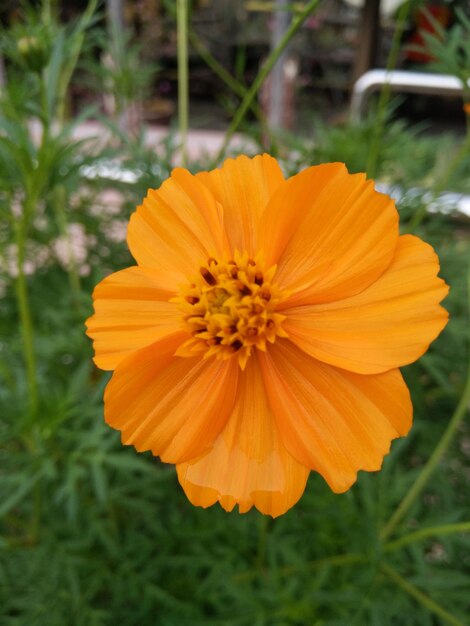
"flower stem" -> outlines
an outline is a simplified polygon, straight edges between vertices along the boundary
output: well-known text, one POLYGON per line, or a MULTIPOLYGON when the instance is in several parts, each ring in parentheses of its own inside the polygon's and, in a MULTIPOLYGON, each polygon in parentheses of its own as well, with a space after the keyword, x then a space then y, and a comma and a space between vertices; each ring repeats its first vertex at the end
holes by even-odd
POLYGON ((259 519, 258 534, 258 542, 256 558, 256 565, 257 569, 260 573, 264 570, 266 558, 266 546, 267 542, 268 530, 269 519, 266 515, 262 515, 259 519))
POLYGON ((289 27, 285 32, 278 45, 271 53, 263 66, 258 73, 253 83, 246 93, 225 135, 224 142, 216 158, 215 163, 219 162, 225 154, 228 144, 244 118, 260 88, 284 50, 287 46, 292 38, 302 25, 307 18, 316 8, 320 0, 310 0, 304 8, 292 21, 289 27))
MULTIPOLYGON (((192 45, 201 58, 220 80, 221 80, 237 95, 243 99, 247 93, 248 89, 244 84, 231 75, 219 61, 214 57, 198 35, 190 26, 189 29, 189 40, 192 45)), ((250 108, 258 119, 262 127, 263 133, 270 135, 268 125, 265 116, 263 112, 256 102, 251 102, 250 108)), ((269 140, 272 141, 271 135, 269 140)))
MULTIPOLYGON (((214 73, 221 80, 237 95, 243 99, 247 93, 248 89, 245 85, 229 73, 209 51, 195 31, 189 27, 189 40, 192 45, 201 58, 214 73)), ((255 114, 259 121, 262 130, 262 134, 267 137, 271 145, 274 145, 275 140, 271 132, 265 116, 262 110, 255 102, 251 102, 250 107, 251 111, 255 114)))
MULTIPOLYGON (((326 557, 308 562, 299 566, 298 565, 288 566, 276 569, 276 575, 289 576, 301 570, 307 570, 330 566, 337 567, 352 565, 369 562, 368 561, 367 555, 358 553, 345 553, 326 557)), ((257 577, 261 571, 257 570, 255 571, 249 571, 238 574, 233 577, 233 581, 241 581, 250 580, 257 577)))
POLYGON ((392 534, 396 527, 425 487, 428 481, 447 449, 459 425, 464 417, 470 401, 470 367, 465 389, 460 401, 444 433, 430 458, 419 475, 417 479, 399 505, 380 534, 380 538, 383 542, 392 534))
MULTIPOLYGON (((311 561, 305 564, 305 569, 315 569, 326 566, 346 566, 368 561, 367 555, 356 553, 346 553, 322 558, 311 561)), ((296 569, 288 566, 279 569, 279 573, 286 575, 288 575, 296 569)))
POLYGON ((464 626, 463 622, 462 622, 449 613, 436 602, 400 575, 395 569, 384 563, 382 563, 380 567, 383 573, 395 583, 399 587, 420 603, 420 604, 431 612, 440 617, 445 622, 454 626, 464 626))
MULTIPOLYGON (((442 175, 437 177, 436 181, 432 187, 431 192, 434 198, 444 191, 452 176, 452 175, 457 168, 468 155, 470 151, 470 132, 468 132, 458 151, 454 155, 445 169, 442 175)), ((407 228, 407 232, 411 233, 415 231, 428 214, 427 207, 428 206, 424 205, 418 209, 410 221, 407 228)))
POLYGON ((188 0, 177 0, 177 48, 178 70, 178 119, 181 147, 181 158, 183 167, 187 164, 187 145, 188 117, 189 107, 188 102, 189 98, 188 93, 188 0))
POLYGON ((33 340, 33 326, 25 273, 24 269, 26 238, 23 222, 15 225, 15 235, 17 250, 17 269, 18 273, 15 283, 15 291, 20 320, 22 336, 23 353, 26 369, 26 375, 28 387, 30 411, 32 416, 36 415, 38 403, 38 391, 36 367, 36 361, 33 340))
POLYGON ((66 201, 66 193, 64 185, 59 185, 54 188, 52 196, 52 202, 56 218, 60 233, 66 244, 68 261, 67 268, 67 272, 69 279, 70 289, 75 308, 78 310, 80 309, 80 297, 81 291, 80 278, 75 255, 73 249, 67 216, 64 209, 66 201))
MULTIPOLYGON (((393 533, 396 527, 421 493, 446 451, 467 411, 470 401, 470 359, 469 361, 465 387, 463 393, 454 413, 451 418, 445 431, 430 458, 423 468, 416 480, 407 493, 380 533, 380 540, 383 542, 393 533)), ((470 309, 470 271, 468 273, 469 311, 470 309)))
MULTIPOLYGON (((220 80, 222 80, 234 93, 242 98, 245 96, 248 90, 244 84, 232 76, 218 60, 211 54, 210 50, 206 47, 201 39, 191 27, 189 30, 189 40, 192 45, 201 58, 220 80)), ((258 118, 263 117, 262 112, 256 103, 252 102, 250 106, 252 111, 258 118)))
MULTIPOLYGON (((384 127, 386 115, 386 110, 390 97, 391 90, 389 83, 385 82, 381 88, 376 118, 372 132, 372 138, 367 161, 366 170, 369 177, 374 178, 377 173, 377 163, 384 127)), ((396 66, 400 49, 401 39, 412 1, 408 0, 401 5, 398 13, 397 22, 393 37, 391 48, 387 61, 386 70, 388 72, 392 71, 396 66)))
POLYGON ((413 543, 417 542, 430 537, 437 537, 457 533, 470 532, 470 521, 458 523, 436 526, 428 528, 424 528, 404 536, 397 540, 386 544, 384 547, 384 552, 393 552, 413 543))

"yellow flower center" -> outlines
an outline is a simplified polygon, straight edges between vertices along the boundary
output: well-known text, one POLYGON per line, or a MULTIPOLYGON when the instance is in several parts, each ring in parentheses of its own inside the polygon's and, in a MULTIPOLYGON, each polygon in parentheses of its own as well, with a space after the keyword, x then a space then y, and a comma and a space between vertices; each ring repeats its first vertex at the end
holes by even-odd
POLYGON ((274 343, 277 336, 287 337, 281 326, 285 316, 275 312, 280 301, 285 298, 286 293, 271 282, 276 270, 276 265, 264 272, 258 258, 252 260, 246 252, 242 254, 236 252, 233 259, 226 261, 220 261, 213 258, 208 259, 206 264, 201 266, 198 275, 192 278, 190 284, 181 289, 180 296, 174 299, 182 307, 184 319, 190 331, 192 337, 182 345, 176 354, 180 356, 192 356, 203 351, 205 358, 213 355, 220 359, 227 359, 233 356, 237 356, 240 367, 244 369, 254 347, 265 352, 267 342, 274 343))

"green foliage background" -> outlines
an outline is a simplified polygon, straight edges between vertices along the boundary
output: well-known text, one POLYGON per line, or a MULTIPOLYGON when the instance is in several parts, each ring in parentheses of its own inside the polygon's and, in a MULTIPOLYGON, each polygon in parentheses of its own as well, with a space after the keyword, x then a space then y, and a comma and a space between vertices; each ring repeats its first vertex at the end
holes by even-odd
MULTIPOLYGON (((23 78, 28 59, 15 44, 19 34, 4 32, 10 62, 8 87, 0 102, 0 199, 1 221, 0 316, 0 624, 11 626, 161 626, 233 625, 242 626, 358 626, 462 624, 470 623, 470 426, 463 419, 431 477, 385 541, 379 535, 428 462, 459 404, 462 415, 468 400, 468 265, 470 249, 468 223, 426 210, 449 155, 460 154, 456 138, 431 136, 388 119, 384 126, 376 165, 378 179, 401 191, 399 205, 404 233, 412 230, 434 246, 441 259, 442 275, 452 288, 445 305, 452 314, 448 326, 423 359, 403 370, 414 400, 415 422, 410 437, 394 442, 381 473, 360 473, 357 483, 347 494, 334 495, 318 475, 312 474, 301 502, 275 521, 254 512, 227 514, 217 506, 204 510, 192 507, 177 484, 174 468, 119 444, 119 434, 103 424, 102 396, 108 377, 93 366, 91 344, 84 334, 84 321, 91 312, 91 289, 105 274, 133 263, 124 244, 109 236, 116 220, 126 221, 149 187, 157 187, 169 174, 175 149, 171 138, 155 152, 146 148, 141 137, 129 137, 112 124, 108 143, 73 140, 73 124, 62 120, 64 98, 77 63, 86 53, 86 34, 94 22, 94 3, 81 21, 64 29, 45 13, 28 15, 22 35, 48 32, 42 67, 26 67, 28 89, 23 78), (86 275, 81 275, 79 263, 62 264, 54 252, 54 241, 67 236, 69 224, 79 224, 87 238, 86 275), (34 374, 37 380, 37 403, 32 402, 30 373, 25 368, 25 318, 21 313, 22 279, 33 323, 34 374), (11 251, 24 249, 24 260, 33 262, 44 247, 49 253, 46 260, 36 263, 33 274, 23 275, 11 251), (121 193, 122 206, 111 216, 101 194, 110 190, 121 193), (41 143, 33 142, 26 123, 34 117, 41 127, 41 143), (135 174, 131 184, 116 180, 112 167, 135 174)), ((334 128, 318 127, 314 145, 288 137, 279 156, 288 175, 317 162, 344 160, 352 172, 365 169, 377 119, 373 116, 359 125, 334 128)), ((469 193, 470 158, 465 150, 445 181, 446 188, 469 193)), ((192 171, 205 168, 208 162, 190 163, 192 171)))

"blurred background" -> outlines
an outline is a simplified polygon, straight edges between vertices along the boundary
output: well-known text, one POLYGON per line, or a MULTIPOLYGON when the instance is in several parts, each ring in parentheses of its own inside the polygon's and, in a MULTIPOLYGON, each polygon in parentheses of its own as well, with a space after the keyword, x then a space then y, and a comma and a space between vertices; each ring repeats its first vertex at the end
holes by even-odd
POLYGON ((10 626, 191 626, 195 625, 278 626, 425 626, 470 624, 470 430, 467 411, 469 403, 470 117, 470 8, 467 1, 336 0, 304 1, 262 0, 69 0, 17 1, 0 2, 0 624, 10 626), (90 315, 92 287, 107 274, 133 264, 125 243, 127 219, 149 189, 158 187, 177 163, 195 172, 217 166, 226 156, 266 151, 277 157, 288 176, 312 164, 340 160, 353 172, 364 171, 397 200, 403 232, 415 233, 433 245, 441 258, 441 274, 452 287, 445 305, 452 315, 447 328, 419 362, 403 369, 415 407, 415 424, 408 438, 394 442, 381 473, 360 473, 357 484, 346 494, 334 495, 319 475, 312 474, 302 501, 275 521, 252 511, 245 515, 192 508, 179 487, 173 467, 121 445, 119 434, 104 425, 102 395, 110 374, 95 369, 83 321, 90 315))

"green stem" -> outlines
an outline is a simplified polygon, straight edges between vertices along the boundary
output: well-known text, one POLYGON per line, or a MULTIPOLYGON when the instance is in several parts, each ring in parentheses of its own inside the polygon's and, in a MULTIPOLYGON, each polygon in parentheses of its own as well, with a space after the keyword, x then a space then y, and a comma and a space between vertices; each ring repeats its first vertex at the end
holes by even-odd
POLYGON ((68 262, 67 271, 69 279, 70 288, 75 308, 79 310, 81 290, 80 279, 71 241, 71 237, 68 226, 67 216, 64 209, 66 198, 65 188, 61 184, 53 190, 52 199, 53 206, 59 230, 66 243, 67 249, 68 262))
POLYGON ((42 119, 41 118, 42 126, 42 130, 40 146, 38 152, 41 152, 47 144, 49 136, 50 124, 51 120, 49 118, 49 111, 47 99, 47 93, 45 84, 46 78, 44 70, 40 76, 39 82, 40 94, 41 107, 42 119))
POLYGON ((90 0, 81 16, 79 23, 72 33, 67 46, 68 60, 66 55, 64 56, 57 89, 57 96, 56 113, 55 118, 61 130, 65 119, 68 89, 73 75, 79 61, 85 39, 85 31, 92 22, 98 4, 97 0, 90 0))
MULTIPOLYGON (((338 567, 352 565, 360 563, 364 563, 368 561, 367 556, 359 553, 347 553, 323 558, 308 562, 298 566, 287 566, 276 570, 276 575, 289 576, 301 570, 317 569, 325 566, 338 567)), ((260 572, 258 571, 249 571, 234 576, 233 581, 241 581, 250 580, 257 577, 260 572)))
POLYGON ((470 522, 463 522, 459 523, 443 525, 428 528, 424 528, 415 532, 409 534, 395 541, 388 543, 384 546, 384 552, 392 552, 400 549, 403 547, 430 537, 436 537, 458 533, 470 532, 470 522))
POLYGON ((55 4, 49 0, 44 0, 42 10, 42 21, 46 24, 51 24, 53 15, 53 6, 51 5, 55 4))
POLYGON ((71 57, 68 62, 64 64, 60 77, 57 92, 56 115, 56 121, 60 130, 62 130, 65 118, 68 88, 79 58, 83 44, 84 36, 82 35, 72 41, 73 45, 72 50, 71 57))
POLYGON ((387 576, 399 587, 420 603, 420 604, 431 612, 440 617, 445 622, 454 626, 464 626, 463 622, 457 619, 432 599, 404 578, 393 568, 383 563, 379 566, 383 573, 387 576))
POLYGON ((383 542, 392 534, 398 524, 423 490, 444 454, 453 438, 458 427, 466 413, 470 399, 470 367, 464 392, 458 405, 449 423, 447 428, 431 456, 416 480, 381 532, 380 538, 383 542))
POLYGON ((268 530, 269 519, 266 515, 262 515, 259 519, 258 536, 258 543, 256 559, 256 565, 258 572, 262 572, 265 566, 266 554, 266 546, 267 542, 268 530))
MULTIPOLYGON (((242 83, 231 75, 225 68, 211 53, 194 30, 190 28, 189 33, 189 41, 201 58, 214 73, 219 78, 237 95, 244 98, 248 90, 242 83)), ((251 105, 251 109, 257 117, 264 117, 258 105, 254 101, 251 105)))
MULTIPOLYGON (((470 133, 467 133, 465 139, 457 152, 456 152, 441 176, 437 177, 436 181, 432 187, 431 192, 434 198, 444 191, 456 169, 467 156, 470 151, 470 133)), ((413 216, 407 228, 407 232, 413 233, 428 214, 426 205, 423 205, 413 216)))
MULTIPOLYGON (((463 393, 456 409, 445 431, 430 458, 423 468, 418 477, 380 533, 380 538, 382 542, 386 541, 389 536, 393 533, 396 527, 416 500, 426 485, 446 451, 467 411, 470 400, 470 363, 469 361, 465 387, 463 393)), ((470 299, 470 271, 468 274, 468 281, 469 301, 470 299)), ((470 309, 470 300, 469 302, 469 311, 470 309)))
MULTIPOLYGON (((383 132, 385 123, 386 113, 391 91, 390 84, 386 82, 382 87, 380 94, 376 117, 372 135, 372 139, 369 151, 366 169, 367 173, 370 178, 374 178, 377 173, 377 164, 383 132)), ((408 15, 410 10, 411 0, 407 0, 400 8, 397 18, 397 22, 393 37, 391 48, 387 61, 386 70, 388 72, 392 71, 396 66, 401 45, 401 39, 408 15)))
POLYGON ((38 392, 36 362, 33 339, 33 326, 25 273, 24 272, 24 266, 26 247, 26 237, 24 225, 17 223, 15 226, 15 235, 18 258, 18 265, 17 269, 18 273, 15 283, 15 291, 20 320, 22 336, 23 353, 26 369, 26 374, 29 396, 29 403, 32 416, 36 415, 38 403, 38 392))
POLYGON ((314 10, 318 5, 320 0, 310 0, 304 8, 293 20, 281 39, 278 45, 271 53, 263 66, 257 75, 253 83, 246 93, 226 133, 224 142, 216 158, 216 164, 220 161, 224 155, 230 141, 245 116, 261 86, 267 77, 282 53, 289 43, 292 38, 302 25, 307 18, 314 10))
MULTIPOLYGON (((308 562, 304 565, 301 566, 301 569, 317 569, 321 567, 330 566, 340 567, 369 561, 368 560, 367 556, 359 553, 347 553, 323 558, 308 562)), ((290 575, 299 569, 294 566, 285 566, 287 567, 281 568, 276 572, 282 575, 290 575)))
POLYGON ((188 0, 177 0, 177 48, 178 70, 178 119, 181 144, 181 155, 183 167, 187 164, 187 143, 189 102, 188 89, 188 0))
MULTIPOLYGON (((237 95, 242 99, 246 96, 248 90, 246 86, 230 74, 218 60, 214 57, 201 40, 194 30, 190 28, 189 33, 189 40, 192 45, 201 58, 214 73, 217 76, 237 95)), ((275 143, 265 116, 263 112, 256 102, 251 102, 250 108, 259 121, 263 135, 268 138, 271 145, 275 143)))

